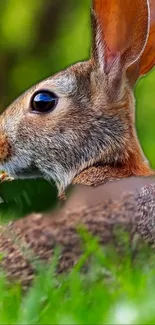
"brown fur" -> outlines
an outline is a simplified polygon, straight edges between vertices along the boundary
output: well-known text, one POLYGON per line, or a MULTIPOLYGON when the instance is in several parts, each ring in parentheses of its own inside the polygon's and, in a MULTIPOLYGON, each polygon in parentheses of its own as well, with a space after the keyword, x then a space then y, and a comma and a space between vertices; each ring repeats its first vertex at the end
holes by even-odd
POLYGON ((0 156, 3 161, 4 161, 9 157, 10 153, 10 147, 8 142, 7 137, 6 135, 2 133, 0 136, 0 156))
MULTIPOLYGON (((33 87, 15 101, 0 117, 0 167, 14 177, 44 177, 48 180, 56 182, 60 197, 70 183, 78 183, 95 186, 110 180, 118 179, 138 175, 148 176, 154 174, 144 156, 136 135, 134 121, 134 100, 131 85, 136 76, 132 78, 131 73, 133 66, 133 61, 140 60, 149 33, 152 33, 154 21, 151 14, 151 23, 149 32, 147 0, 142 0, 142 7, 139 9, 139 0, 134 3, 134 9, 131 0, 124 5, 123 0, 118 8, 117 1, 106 2, 94 0, 94 14, 92 18, 93 32, 93 52, 92 57, 89 61, 76 64, 55 76, 41 82, 33 87), (32 96, 38 91, 44 89, 55 93, 58 97, 58 103, 54 110, 46 114, 35 114, 32 110, 32 96), (125 26, 124 34, 120 35, 121 25, 125 26), (117 26, 114 37, 113 32, 116 21, 117 26), (112 3, 115 10, 111 11, 112 3), (103 10, 106 4, 107 10, 103 10)), ((150 52, 152 37, 147 41, 147 55, 150 52)), ((141 66, 141 71, 146 62, 143 54, 141 66)), ((141 74, 137 68, 135 75, 141 74)), ((151 1, 151 10, 155 9, 151 1)))
MULTIPOLYGON (((112 104, 105 98, 104 89, 104 80, 100 74, 96 73, 92 60, 86 66, 85 63, 79 64, 73 68, 71 78, 75 78, 78 88, 74 94, 74 86, 73 88, 72 99, 62 98, 59 108, 48 115, 40 115, 29 113, 28 98, 36 89, 45 87, 46 81, 25 94, 7 110, 1 118, 4 130, 7 134, 9 145, 12 149, 8 158, 8 162, 3 160, 3 155, 0 156, 2 166, 7 172, 16 177, 21 175, 25 169, 29 170, 29 174, 36 175, 36 170, 42 172, 44 176, 55 181, 61 194, 65 188, 72 182, 93 185, 101 184, 109 180, 118 179, 135 175, 149 175, 153 173, 150 168, 144 157, 137 139, 134 128, 134 106, 131 90, 125 85, 123 98, 112 104), (16 163, 11 163, 14 158, 16 163)), ((64 72, 64 75, 69 73, 70 78, 70 69, 69 72, 64 72)))
POLYGON ((82 172, 73 180, 73 184, 80 184, 94 186, 98 186, 107 182, 107 181, 111 181, 129 177, 134 176, 150 176, 155 174, 154 171, 151 170, 147 164, 142 161, 136 160, 137 156, 136 158, 134 154, 132 159, 128 161, 128 164, 112 167, 114 166, 101 166, 91 167, 87 169, 82 172))
MULTIPOLYGON (((135 104, 131 85, 140 74, 145 63, 144 48, 147 44, 147 53, 150 52, 152 37, 147 38, 152 31, 154 21, 151 14, 151 23, 149 31, 149 14, 146 0, 142 0, 142 4, 139 9, 139 0, 135 2, 133 8, 133 0, 129 0, 124 4, 122 0, 120 7, 115 0, 110 0, 105 2, 107 10, 103 10, 104 6, 104 0, 94 0, 94 13, 92 17, 93 33, 93 44, 92 57, 89 61, 76 64, 52 77, 37 84, 20 97, 4 112, 0 118, 0 167, 13 177, 44 177, 48 180, 56 182, 60 197, 70 183, 79 183, 96 186, 109 180, 119 179, 137 175, 147 176, 154 174, 143 154, 135 132, 134 109, 135 104), (46 114, 37 114, 32 111, 32 99, 35 93, 43 90, 54 92, 58 97, 58 102, 54 110, 46 114), (136 69, 136 74, 130 75, 135 61, 140 62, 141 70, 136 69), (113 36, 115 22, 117 27, 113 36), (120 34, 123 25, 124 34, 120 34), (112 3, 115 10, 111 11, 112 3)), ((151 1, 151 10, 155 9, 151 1)), ((153 67, 150 62, 149 68, 153 67)))

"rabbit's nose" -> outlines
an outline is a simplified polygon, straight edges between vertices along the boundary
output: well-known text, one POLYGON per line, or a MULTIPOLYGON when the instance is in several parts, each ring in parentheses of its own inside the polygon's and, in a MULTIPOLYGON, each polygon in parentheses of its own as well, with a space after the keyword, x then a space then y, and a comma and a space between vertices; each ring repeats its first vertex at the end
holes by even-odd
POLYGON ((10 154, 10 148, 7 138, 7 137, 3 132, 1 133, 0 134, 0 163, 2 163, 7 159, 10 154))

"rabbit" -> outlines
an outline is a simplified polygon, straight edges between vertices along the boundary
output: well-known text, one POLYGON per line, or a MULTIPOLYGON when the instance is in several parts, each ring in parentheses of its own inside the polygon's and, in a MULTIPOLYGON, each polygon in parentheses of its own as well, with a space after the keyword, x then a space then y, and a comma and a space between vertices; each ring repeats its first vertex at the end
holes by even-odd
POLYGON ((2 178, 31 178, 43 177, 48 181, 54 181, 58 189, 58 197, 62 195, 70 184, 78 184, 94 186, 98 186, 108 181, 116 180, 133 176, 147 176, 155 174, 151 168, 142 150, 136 134, 134 113, 135 101, 133 93, 133 89, 138 78, 149 72, 155 65, 155 41, 154 37, 155 19, 155 0, 129 0, 125 1, 105 0, 94 0, 92 14, 92 54, 90 60, 78 63, 37 84, 23 94, 6 109, 0 117, 0 169, 4 171, 2 178))
POLYGON ((12 222, 7 225, 0 225, 0 254, 2 254, 1 265, 7 275, 9 280, 14 281, 19 280, 25 290, 30 286, 36 272, 36 263, 41 262, 48 265, 53 255, 54 249, 59 245, 62 249, 57 272, 64 272, 70 270, 78 260, 82 252, 81 240, 77 230, 78 225, 84 225, 88 231, 99 239, 99 243, 103 246, 109 243, 114 245, 116 249, 121 249, 122 245, 117 233, 117 229, 129 233, 129 238, 131 238, 131 249, 136 246, 136 252, 142 244, 148 244, 154 247, 155 241, 155 186, 154 177, 132 177, 127 179, 108 183, 95 188, 80 185, 75 187, 71 195, 63 207, 50 213, 42 214, 33 214, 29 215, 24 218, 12 222))

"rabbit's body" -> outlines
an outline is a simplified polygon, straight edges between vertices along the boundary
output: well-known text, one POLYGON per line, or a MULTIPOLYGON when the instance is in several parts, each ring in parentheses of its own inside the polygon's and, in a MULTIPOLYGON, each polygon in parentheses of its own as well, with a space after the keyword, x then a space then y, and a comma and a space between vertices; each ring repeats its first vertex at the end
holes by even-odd
POLYGON ((99 241, 103 246, 109 243, 115 245, 115 249, 119 249, 121 254, 124 247, 119 234, 123 231, 128 233, 135 243, 135 238, 140 239, 137 243, 137 250, 142 241, 139 237, 142 237, 152 244, 155 244, 155 206, 154 202, 155 192, 155 185, 150 185, 155 179, 139 178, 129 179, 108 184, 95 189, 87 187, 81 187, 75 191, 62 209, 53 213, 48 214, 33 214, 28 216, 23 219, 15 221, 8 225, 4 225, 0 227, 0 251, 3 255, 1 262, 1 267, 3 267, 7 273, 9 279, 20 281, 25 288, 30 284, 36 271, 36 266, 38 261, 48 264, 52 257, 55 249, 58 245, 61 247, 61 256, 59 260, 59 266, 58 270, 61 272, 69 270, 78 260, 82 252, 81 239, 76 227, 84 227, 93 235, 97 236, 99 241), (120 193, 129 189, 132 193, 127 193, 120 198, 120 193), (149 184, 143 188, 140 188, 145 184, 149 184))

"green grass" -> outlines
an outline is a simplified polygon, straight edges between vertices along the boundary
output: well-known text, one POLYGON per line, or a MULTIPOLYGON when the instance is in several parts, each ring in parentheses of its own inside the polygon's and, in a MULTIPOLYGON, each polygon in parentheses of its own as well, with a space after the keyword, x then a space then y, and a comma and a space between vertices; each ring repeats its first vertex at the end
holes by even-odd
POLYGON ((3 275, 0 276, 0 324, 86 324, 155 324, 155 310, 154 306, 155 296, 155 258, 153 250, 143 247, 137 253, 130 248, 129 240, 123 241, 123 249, 121 254, 117 252, 112 245, 104 248, 99 247, 98 240, 87 235, 83 235, 83 241, 84 253, 81 257, 77 265, 67 274, 56 275, 56 268, 60 251, 56 252, 55 257, 50 266, 46 267, 41 265, 38 268, 38 273, 31 288, 23 295, 19 284, 9 284, 3 275), (82 270, 84 265, 88 265, 82 270))

